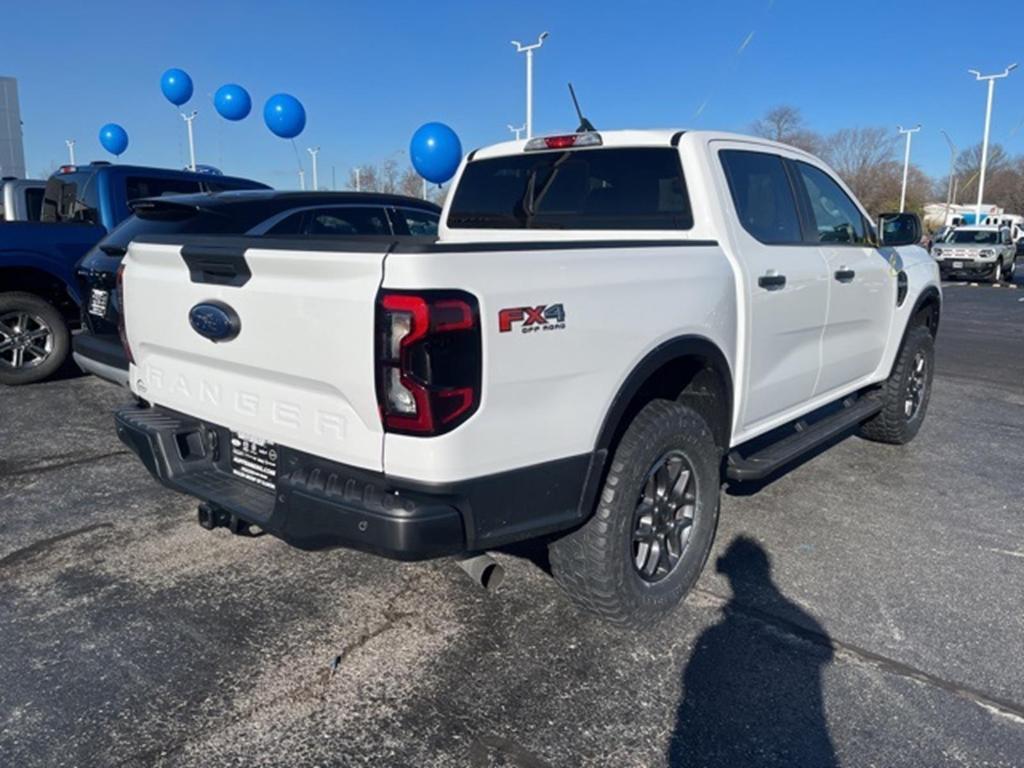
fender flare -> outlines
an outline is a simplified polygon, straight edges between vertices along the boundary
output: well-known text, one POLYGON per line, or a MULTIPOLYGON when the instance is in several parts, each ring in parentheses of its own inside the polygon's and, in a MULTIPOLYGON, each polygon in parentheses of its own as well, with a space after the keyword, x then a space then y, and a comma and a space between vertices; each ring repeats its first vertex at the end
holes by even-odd
POLYGON ((24 270, 35 272, 50 279, 63 286, 73 301, 80 305, 81 301, 77 286, 72 279, 69 283, 66 277, 56 272, 45 263, 40 264, 41 260, 39 256, 30 251, 0 252, 0 276, 7 271, 24 270))
POLYGON ((682 357, 699 357, 705 359, 722 379, 726 389, 726 411, 729 421, 726 432, 731 431, 734 396, 734 385, 732 371, 724 354, 713 341, 701 335, 682 335, 663 342, 647 353, 633 368, 623 381, 607 409, 595 444, 580 500, 579 515, 582 521, 589 517, 604 477, 608 457, 612 449, 614 438, 632 401, 652 375, 665 364, 682 357))

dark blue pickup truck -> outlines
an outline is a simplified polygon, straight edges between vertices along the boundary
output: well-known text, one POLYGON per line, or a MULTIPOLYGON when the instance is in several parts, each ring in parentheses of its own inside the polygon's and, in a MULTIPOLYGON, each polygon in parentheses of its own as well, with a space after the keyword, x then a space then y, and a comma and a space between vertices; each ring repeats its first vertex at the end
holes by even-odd
POLYGON ((80 298, 74 272, 75 263, 113 228, 131 215, 130 200, 166 195, 245 189, 268 189, 266 185, 254 181, 220 175, 96 162, 90 165, 61 167, 47 182, 39 222, 6 222, 0 225, 0 385, 24 384, 42 380, 60 369, 70 351, 70 332, 78 323, 80 298))

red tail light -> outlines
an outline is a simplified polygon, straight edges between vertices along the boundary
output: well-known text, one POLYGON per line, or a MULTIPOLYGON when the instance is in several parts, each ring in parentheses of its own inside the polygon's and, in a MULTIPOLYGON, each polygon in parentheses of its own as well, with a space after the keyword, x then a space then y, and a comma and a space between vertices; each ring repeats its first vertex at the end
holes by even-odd
POLYGON ((386 291, 379 295, 377 305, 377 363, 376 380, 379 406, 385 432, 425 436, 444 434, 460 425, 474 413, 480 402, 481 378, 481 340, 478 302, 470 294, 453 291, 398 292, 386 291))
POLYGON ((118 333, 127 358, 130 364, 135 363, 127 338, 125 327, 126 320, 125 297, 123 285, 123 281, 124 263, 119 265, 116 275, 116 290, 118 297, 117 303, 119 308, 118 317, 118 333))

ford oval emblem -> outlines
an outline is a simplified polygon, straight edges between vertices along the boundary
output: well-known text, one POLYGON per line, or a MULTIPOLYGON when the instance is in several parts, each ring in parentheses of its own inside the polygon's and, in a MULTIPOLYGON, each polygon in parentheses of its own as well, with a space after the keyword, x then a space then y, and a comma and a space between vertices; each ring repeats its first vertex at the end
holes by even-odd
POLYGON ((195 331, 202 336, 215 342, 221 342, 230 340, 238 336, 241 329, 240 319, 235 311, 229 306, 220 302, 212 301, 197 304, 190 309, 189 316, 189 323, 195 331))

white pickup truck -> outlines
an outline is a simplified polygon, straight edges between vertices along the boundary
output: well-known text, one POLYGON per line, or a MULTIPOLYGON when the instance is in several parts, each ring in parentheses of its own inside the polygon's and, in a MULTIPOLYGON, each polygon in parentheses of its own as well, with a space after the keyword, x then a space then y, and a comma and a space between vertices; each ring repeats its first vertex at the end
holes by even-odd
POLYGON ((906 443, 917 434, 928 404, 941 299, 937 264, 917 243, 921 226, 914 215, 886 215, 877 226, 830 168, 801 150, 756 138, 712 132, 591 131, 501 144, 469 153, 458 171, 436 241, 384 239, 377 241, 155 237, 131 243, 121 274, 131 386, 141 402, 116 414, 117 432, 161 482, 202 499, 200 521, 206 525, 258 526, 302 548, 345 546, 403 559, 478 553, 539 536, 548 539, 552 571, 574 600, 612 622, 642 626, 675 605, 696 581, 713 543, 722 481, 760 480, 846 430, 888 443, 906 443))

